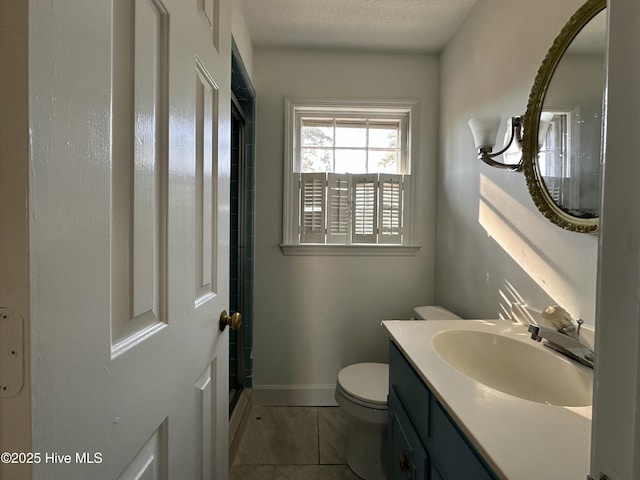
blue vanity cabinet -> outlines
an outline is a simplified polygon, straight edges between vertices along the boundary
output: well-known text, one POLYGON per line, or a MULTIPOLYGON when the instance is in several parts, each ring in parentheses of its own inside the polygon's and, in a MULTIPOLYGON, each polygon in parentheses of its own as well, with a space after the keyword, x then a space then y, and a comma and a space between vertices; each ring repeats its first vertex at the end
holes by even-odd
POLYGON ((389 443, 388 472, 388 480, 497 480, 497 478, 457 426, 437 399, 431 392, 393 342, 391 341, 389 359, 389 379, 390 385, 388 405, 389 417, 388 439, 389 443))
POLYGON ((388 478, 408 480, 427 478, 429 464, 427 454, 414 429, 395 392, 391 389, 389 396, 389 424, 388 429, 390 448, 390 461, 388 465, 388 478))

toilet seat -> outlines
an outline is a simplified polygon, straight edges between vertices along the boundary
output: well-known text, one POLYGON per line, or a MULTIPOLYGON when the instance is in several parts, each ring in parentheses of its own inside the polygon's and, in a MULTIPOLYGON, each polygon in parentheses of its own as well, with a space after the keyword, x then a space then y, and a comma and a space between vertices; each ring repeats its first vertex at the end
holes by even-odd
POLYGON ((339 372, 337 382, 337 387, 344 396, 354 403, 364 407, 379 410, 387 410, 387 398, 389 382, 389 368, 388 364, 378 363, 360 363, 348 366, 344 368, 339 372))

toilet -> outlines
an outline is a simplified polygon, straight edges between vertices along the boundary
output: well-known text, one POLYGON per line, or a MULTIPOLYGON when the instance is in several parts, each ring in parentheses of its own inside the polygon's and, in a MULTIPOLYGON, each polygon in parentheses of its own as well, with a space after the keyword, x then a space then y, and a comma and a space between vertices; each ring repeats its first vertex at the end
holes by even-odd
MULTIPOLYGON (((359 363, 344 367, 338 374, 335 391, 335 398, 340 408, 349 418, 351 422, 345 455, 346 461, 352 471, 364 480, 386 480, 386 446, 387 440, 386 429, 388 420, 387 405, 387 398, 389 386, 389 365, 382 363, 359 363)), ((461 318, 443 307, 437 306, 421 306, 415 308, 416 320, 449 320, 461 318)))

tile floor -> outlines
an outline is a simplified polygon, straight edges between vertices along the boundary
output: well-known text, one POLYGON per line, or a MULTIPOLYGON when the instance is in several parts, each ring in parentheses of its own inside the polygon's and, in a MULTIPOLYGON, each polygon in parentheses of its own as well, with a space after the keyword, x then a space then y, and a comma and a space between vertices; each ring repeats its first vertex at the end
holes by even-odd
POLYGON ((335 407, 273 407, 253 406, 233 460, 230 473, 230 480, 356 480, 360 479, 345 464, 344 453, 347 437, 347 422, 339 408, 335 407))

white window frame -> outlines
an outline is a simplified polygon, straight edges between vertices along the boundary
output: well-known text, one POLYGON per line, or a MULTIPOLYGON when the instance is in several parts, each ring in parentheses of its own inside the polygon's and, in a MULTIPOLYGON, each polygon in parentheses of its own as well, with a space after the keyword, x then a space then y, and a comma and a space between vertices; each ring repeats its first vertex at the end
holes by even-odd
POLYGON ((339 100, 296 98, 285 98, 285 138, 283 218, 283 241, 281 247, 285 255, 415 255, 420 247, 416 242, 417 200, 418 142, 413 140, 418 138, 418 103, 414 101, 374 100, 339 100), (402 155, 405 183, 405 190, 402 222, 403 226, 402 243, 389 244, 385 243, 332 243, 329 237, 325 243, 301 243, 299 231, 300 205, 299 198, 300 182, 297 134, 300 117, 322 114, 330 116, 359 116, 376 114, 405 116, 407 125, 402 155))
POLYGON ((549 136, 551 128, 547 132, 547 137, 541 140, 541 155, 551 153, 556 157, 555 162, 561 165, 560 175, 548 175, 548 169, 545 168, 547 159, 541 160, 540 169, 545 180, 548 192, 554 202, 575 209, 580 203, 580 191, 576 188, 571 188, 571 185, 580 184, 578 177, 580 173, 579 168, 575 168, 576 156, 580 149, 580 131, 579 127, 580 109, 567 106, 552 106, 546 105, 544 110, 554 116, 550 126, 557 128, 556 137, 562 140, 552 149, 547 146, 546 141, 549 136), (563 188, 562 181, 572 179, 563 188), (563 118, 563 122, 558 122, 557 118, 563 118))

